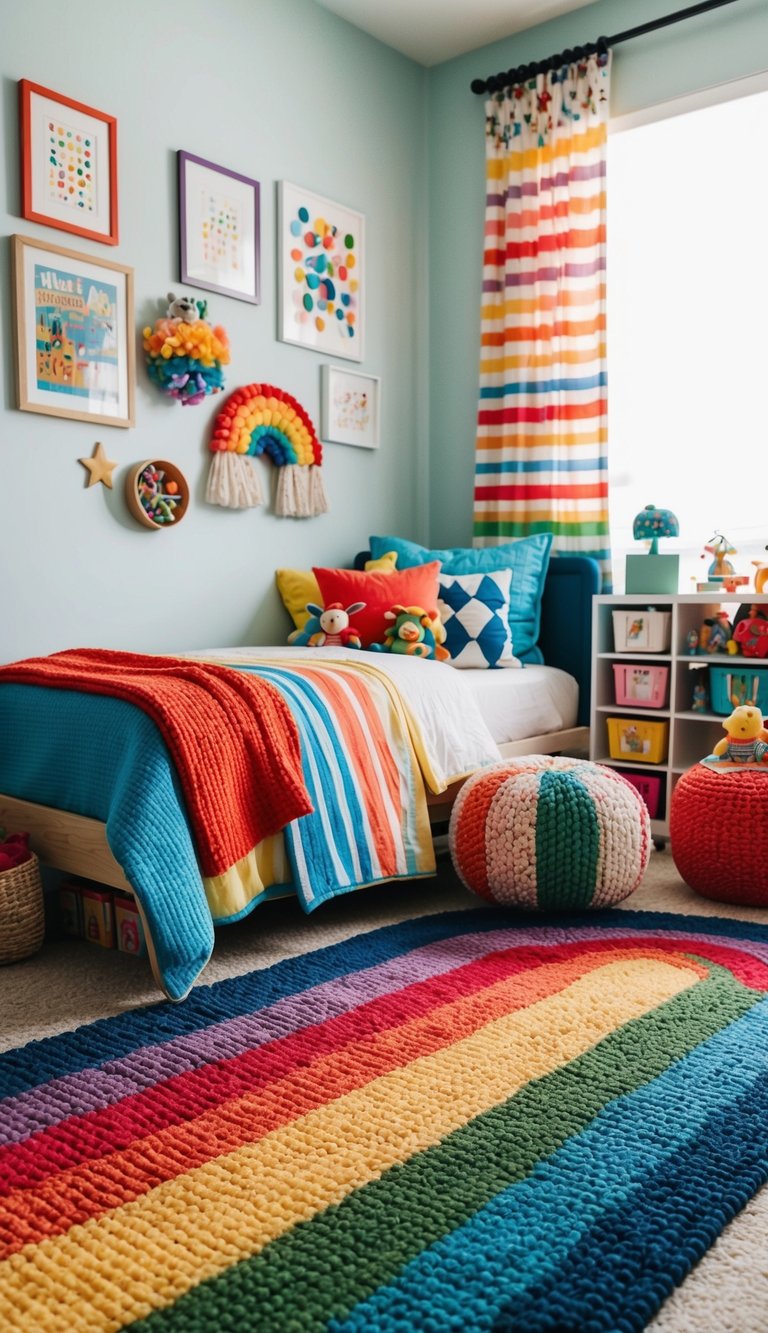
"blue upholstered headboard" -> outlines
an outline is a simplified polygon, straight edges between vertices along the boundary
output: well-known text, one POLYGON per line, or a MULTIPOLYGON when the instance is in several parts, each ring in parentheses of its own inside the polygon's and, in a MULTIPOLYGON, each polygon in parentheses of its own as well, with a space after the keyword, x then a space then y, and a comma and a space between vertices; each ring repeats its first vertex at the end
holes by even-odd
POLYGON ((579 681, 579 725, 589 725, 592 656, 591 647, 592 597, 600 591, 600 572, 598 563, 589 556, 553 556, 549 565, 542 601, 542 615, 539 642, 546 664, 562 668, 579 681))
MULTIPOLYGON (((600 589, 600 573, 598 563, 589 556, 553 556, 549 565, 542 601, 542 612, 539 642, 546 663, 563 669, 577 679, 579 686, 578 724, 589 725, 591 682, 591 644, 592 598, 600 589)), ((365 551, 356 554, 354 568, 362 569, 371 552, 365 551)))

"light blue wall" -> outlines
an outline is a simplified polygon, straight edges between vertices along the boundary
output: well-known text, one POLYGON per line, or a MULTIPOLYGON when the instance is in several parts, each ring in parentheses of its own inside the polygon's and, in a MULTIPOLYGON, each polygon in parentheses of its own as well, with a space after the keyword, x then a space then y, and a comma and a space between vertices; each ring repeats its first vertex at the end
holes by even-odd
MULTIPOLYGON (((0 331, 2 503, 0 510, 0 660, 87 643, 165 652, 196 645, 281 641, 289 627, 272 582, 275 567, 345 563, 372 531, 391 530, 439 545, 470 542, 484 182, 483 99, 470 93, 470 80, 670 11, 669 0, 602 0, 571 15, 426 71, 307 0, 187 0, 183 6, 73 0, 63 9, 52 0, 0 1, 3 170, 0 174, 0 331), (139 356, 136 428, 125 431, 15 411, 9 236, 15 232, 113 259, 136 268, 136 330, 157 315, 166 290, 178 288, 175 156, 180 147, 254 177, 262 182, 262 305, 211 296, 210 314, 229 330, 233 352, 227 389, 262 379, 286 390, 318 418, 320 365, 329 358, 276 341, 275 182, 289 179, 365 212, 368 245, 366 350, 361 369, 383 377, 382 448, 377 452, 327 445, 323 469, 332 512, 311 521, 278 519, 266 509, 233 513, 203 503, 208 431, 221 399, 183 410, 150 388, 139 356), (20 219, 17 81, 23 76, 118 116, 121 245, 105 248, 20 219), (192 509, 178 529, 158 534, 139 528, 126 512, 121 489, 128 465, 153 456, 170 458, 184 470, 193 487, 192 509), (118 464, 114 491, 87 487, 79 462, 100 438, 118 464)), ((767 0, 738 0, 737 4, 616 49, 612 110, 617 114, 760 69, 768 52, 767 0)), ((259 461, 262 479, 274 488, 274 470, 259 461)))
MULTIPOLYGON (((1 1, 0 16, 4 168, 0 176, 0 323, 2 504, 0 510, 0 661, 82 644, 154 650, 283 640, 289 626, 273 585, 275 567, 345 564, 373 531, 393 525, 426 537, 425 195, 425 70, 327 12, 312 0, 186 0, 178 6, 152 0, 71 0, 63 7, 53 0, 1 1), (160 313, 167 290, 178 290, 175 165, 179 147, 255 178, 262 183, 262 305, 209 295, 209 316, 227 328, 233 348, 227 390, 261 380, 290 392, 319 421, 320 366, 330 358, 276 341, 275 182, 287 179, 365 213, 367 232, 367 326, 363 370, 383 377, 382 448, 376 452, 329 444, 323 470, 332 512, 311 521, 279 519, 265 509, 232 512, 204 504, 208 430, 223 398, 181 409, 150 386, 139 356, 135 429, 100 427, 14 410, 9 236, 17 232, 135 267, 137 332, 160 313), (118 117, 120 245, 102 246, 20 218, 17 82, 22 76, 118 117), (157 533, 139 527, 124 508, 123 480, 129 465, 154 456, 172 460, 186 473, 193 490, 192 508, 177 529, 157 533), (90 455, 97 439, 118 463, 114 491, 87 486, 78 458, 90 455)), ((275 469, 259 459, 262 481, 274 487, 275 469)))
MULTIPOLYGON (((472 531, 472 500, 480 322, 479 317, 485 182, 484 133, 484 98, 470 92, 471 81, 624 30, 685 6, 669 0, 604 0, 430 70, 428 92, 429 146, 430 493, 430 533, 433 546, 470 543, 472 531)), ((734 4, 616 47, 612 75, 611 111, 616 117, 691 92, 761 71, 768 66, 768 3, 764 0, 739 0, 734 4)), ((763 148, 756 145, 759 162, 763 148)))

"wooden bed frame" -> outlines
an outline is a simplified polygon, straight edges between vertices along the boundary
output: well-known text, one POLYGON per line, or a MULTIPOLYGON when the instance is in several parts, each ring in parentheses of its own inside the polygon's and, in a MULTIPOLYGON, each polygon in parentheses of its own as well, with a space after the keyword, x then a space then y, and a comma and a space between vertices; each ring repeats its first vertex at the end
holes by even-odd
MULTIPOLYGON (((589 738, 588 718, 591 665, 591 598, 599 588, 598 564, 585 557, 559 557, 551 562, 542 602, 542 621, 540 641, 547 663, 565 669, 579 681, 580 690, 578 726, 532 737, 500 746, 502 758, 534 753, 550 754, 568 750, 587 751, 589 738)), ((41 862, 55 869, 133 894, 132 888, 108 846, 105 824, 98 820, 0 793, 0 827, 29 831, 31 845, 41 862)), ((462 782, 457 782, 439 795, 427 796, 432 827, 445 823, 462 782)), ((150 949, 150 961, 157 981, 160 975, 150 949)))
MULTIPOLYGON (((42 862, 61 871, 104 884, 132 894, 132 887, 111 852, 106 837, 106 825, 98 820, 5 795, 0 792, 0 826, 29 832, 33 849, 42 862)), ((589 732, 587 727, 575 727, 561 732, 551 733, 500 746, 502 757, 532 753, 544 754, 569 749, 587 749, 589 732)), ((443 823, 449 816, 452 805, 462 784, 458 781, 439 795, 427 795, 432 825, 443 823)))

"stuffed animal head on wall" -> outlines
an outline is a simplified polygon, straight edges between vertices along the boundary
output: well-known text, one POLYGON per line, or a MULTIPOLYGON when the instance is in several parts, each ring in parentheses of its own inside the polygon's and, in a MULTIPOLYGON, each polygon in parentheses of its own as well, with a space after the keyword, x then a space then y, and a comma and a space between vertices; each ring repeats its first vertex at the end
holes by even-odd
POLYGON ((180 319, 187 323, 194 323, 201 317, 197 302, 191 297, 182 295, 178 298, 170 291, 168 297, 167 317, 180 319))

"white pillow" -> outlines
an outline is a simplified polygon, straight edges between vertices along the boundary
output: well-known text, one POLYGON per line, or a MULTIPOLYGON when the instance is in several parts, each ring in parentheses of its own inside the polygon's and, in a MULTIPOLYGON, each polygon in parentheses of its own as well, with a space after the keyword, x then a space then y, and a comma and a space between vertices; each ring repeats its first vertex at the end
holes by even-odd
POLYGON ((485 668, 520 667, 522 663, 514 656, 509 623, 509 604, 512 569, 462 575, 440 574, 438 609, 446 634, 445 647, 450 655, 450 664, 460 668, 485 668))

